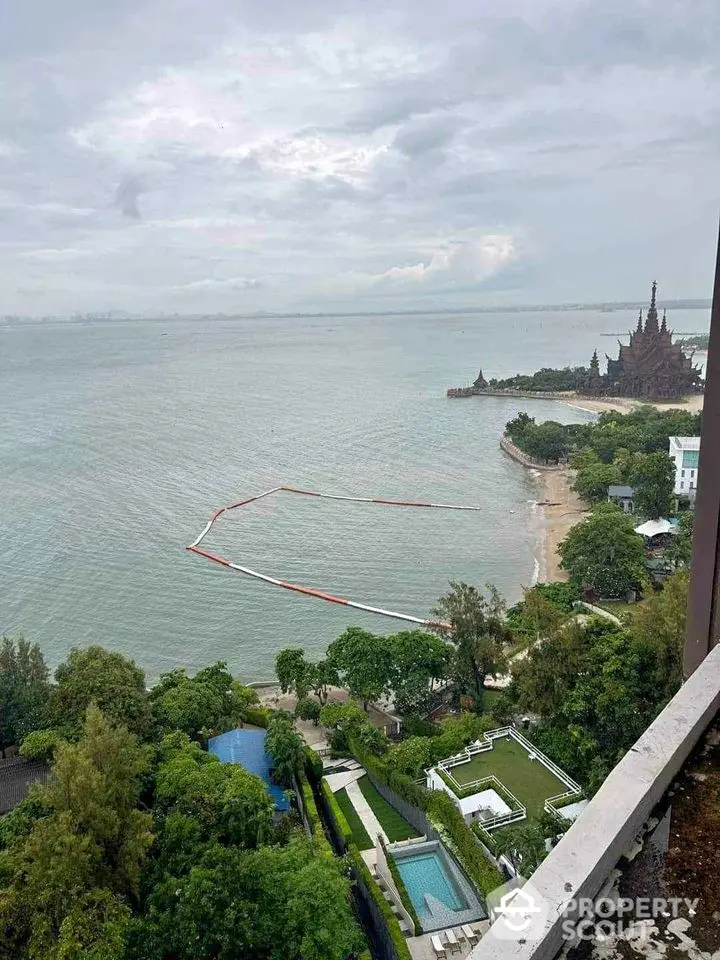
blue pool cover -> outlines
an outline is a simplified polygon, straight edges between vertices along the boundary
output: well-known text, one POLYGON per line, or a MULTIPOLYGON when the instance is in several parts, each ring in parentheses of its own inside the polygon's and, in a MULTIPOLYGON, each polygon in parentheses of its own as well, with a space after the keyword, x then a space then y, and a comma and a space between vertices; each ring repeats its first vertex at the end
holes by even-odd
POLYGON ((255 730, 235 729, 210 739, 208 745, 209 752, 217 756, 222 763, 233 763, 242 765, 245 769, 263 779, 272 798, 276 809, 280 811, 289 810, 289 803, 283 789, 272 782, 270 776, 271 762, 264 745, 266 733, 264 730, 255 730))

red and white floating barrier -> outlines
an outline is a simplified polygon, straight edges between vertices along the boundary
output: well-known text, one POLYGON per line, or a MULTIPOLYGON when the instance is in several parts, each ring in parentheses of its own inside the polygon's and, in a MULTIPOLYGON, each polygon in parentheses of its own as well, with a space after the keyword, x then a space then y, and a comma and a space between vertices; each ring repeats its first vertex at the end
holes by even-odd
POLYGON ((363 498, 329 494, 286 486, 277 486, 258 495, 235 502, 214 512, 202 532, 186 549, 228 568, 278 587, 341 605, 388 617, 422 625, 449 628, 450 624, 430 620, 342 598, 324 591, 272 577, 238 564, 202 548, 200 544, 210 531, 216 520, 223 514, 229 511, 252 503, 276 493, 283 492, 325 499, 373 504, 378 505, 472 511, 480 511, 481 507, 417 501, 402 501, 374 498, 363 498))

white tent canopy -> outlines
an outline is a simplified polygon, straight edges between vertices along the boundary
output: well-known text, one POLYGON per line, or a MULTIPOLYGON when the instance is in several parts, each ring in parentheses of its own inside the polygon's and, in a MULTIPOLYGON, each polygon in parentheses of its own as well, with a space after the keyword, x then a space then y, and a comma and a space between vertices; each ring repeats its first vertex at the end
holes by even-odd
POLYGON ((672 524, 669 520, 662 519, 650 520, 635 528, 635 532, 640 535, 649 539, 659 535, 669 533, 674 534, 678 532, 677 525, 672 524))

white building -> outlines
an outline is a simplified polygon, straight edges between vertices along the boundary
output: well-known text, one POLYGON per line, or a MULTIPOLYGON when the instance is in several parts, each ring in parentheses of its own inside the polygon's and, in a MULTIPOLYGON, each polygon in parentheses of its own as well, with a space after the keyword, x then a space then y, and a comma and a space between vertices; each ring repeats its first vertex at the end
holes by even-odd
POLYGON ((674 491, 676 496, 687 497, 693 501, 696 494, 698 478, 698 463, 700 443, 700 437, 669 437, 669 454, 675 464, 675 480, 674 491))

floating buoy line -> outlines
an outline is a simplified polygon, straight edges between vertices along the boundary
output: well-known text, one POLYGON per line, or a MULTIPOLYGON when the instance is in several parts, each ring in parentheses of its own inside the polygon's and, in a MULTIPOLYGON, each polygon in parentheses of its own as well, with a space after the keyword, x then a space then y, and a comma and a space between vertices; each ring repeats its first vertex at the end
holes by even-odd
POLYGON ((325 493, 281 485, 254 496, 233 503, 215 511, 200 534, 186 549, 196 554, 230 569, 274 586, 340 605, 425 626, 449 628, 449 624, 382 608, 337 596, 325 591, 279 579, 251 569, 203 548, 201 544, 221 515, 275 494, 286 493, 323 499, 388 506, 480 512, 481 507, 419 501, 405 501, 376 498, 356 497, 325 493))

